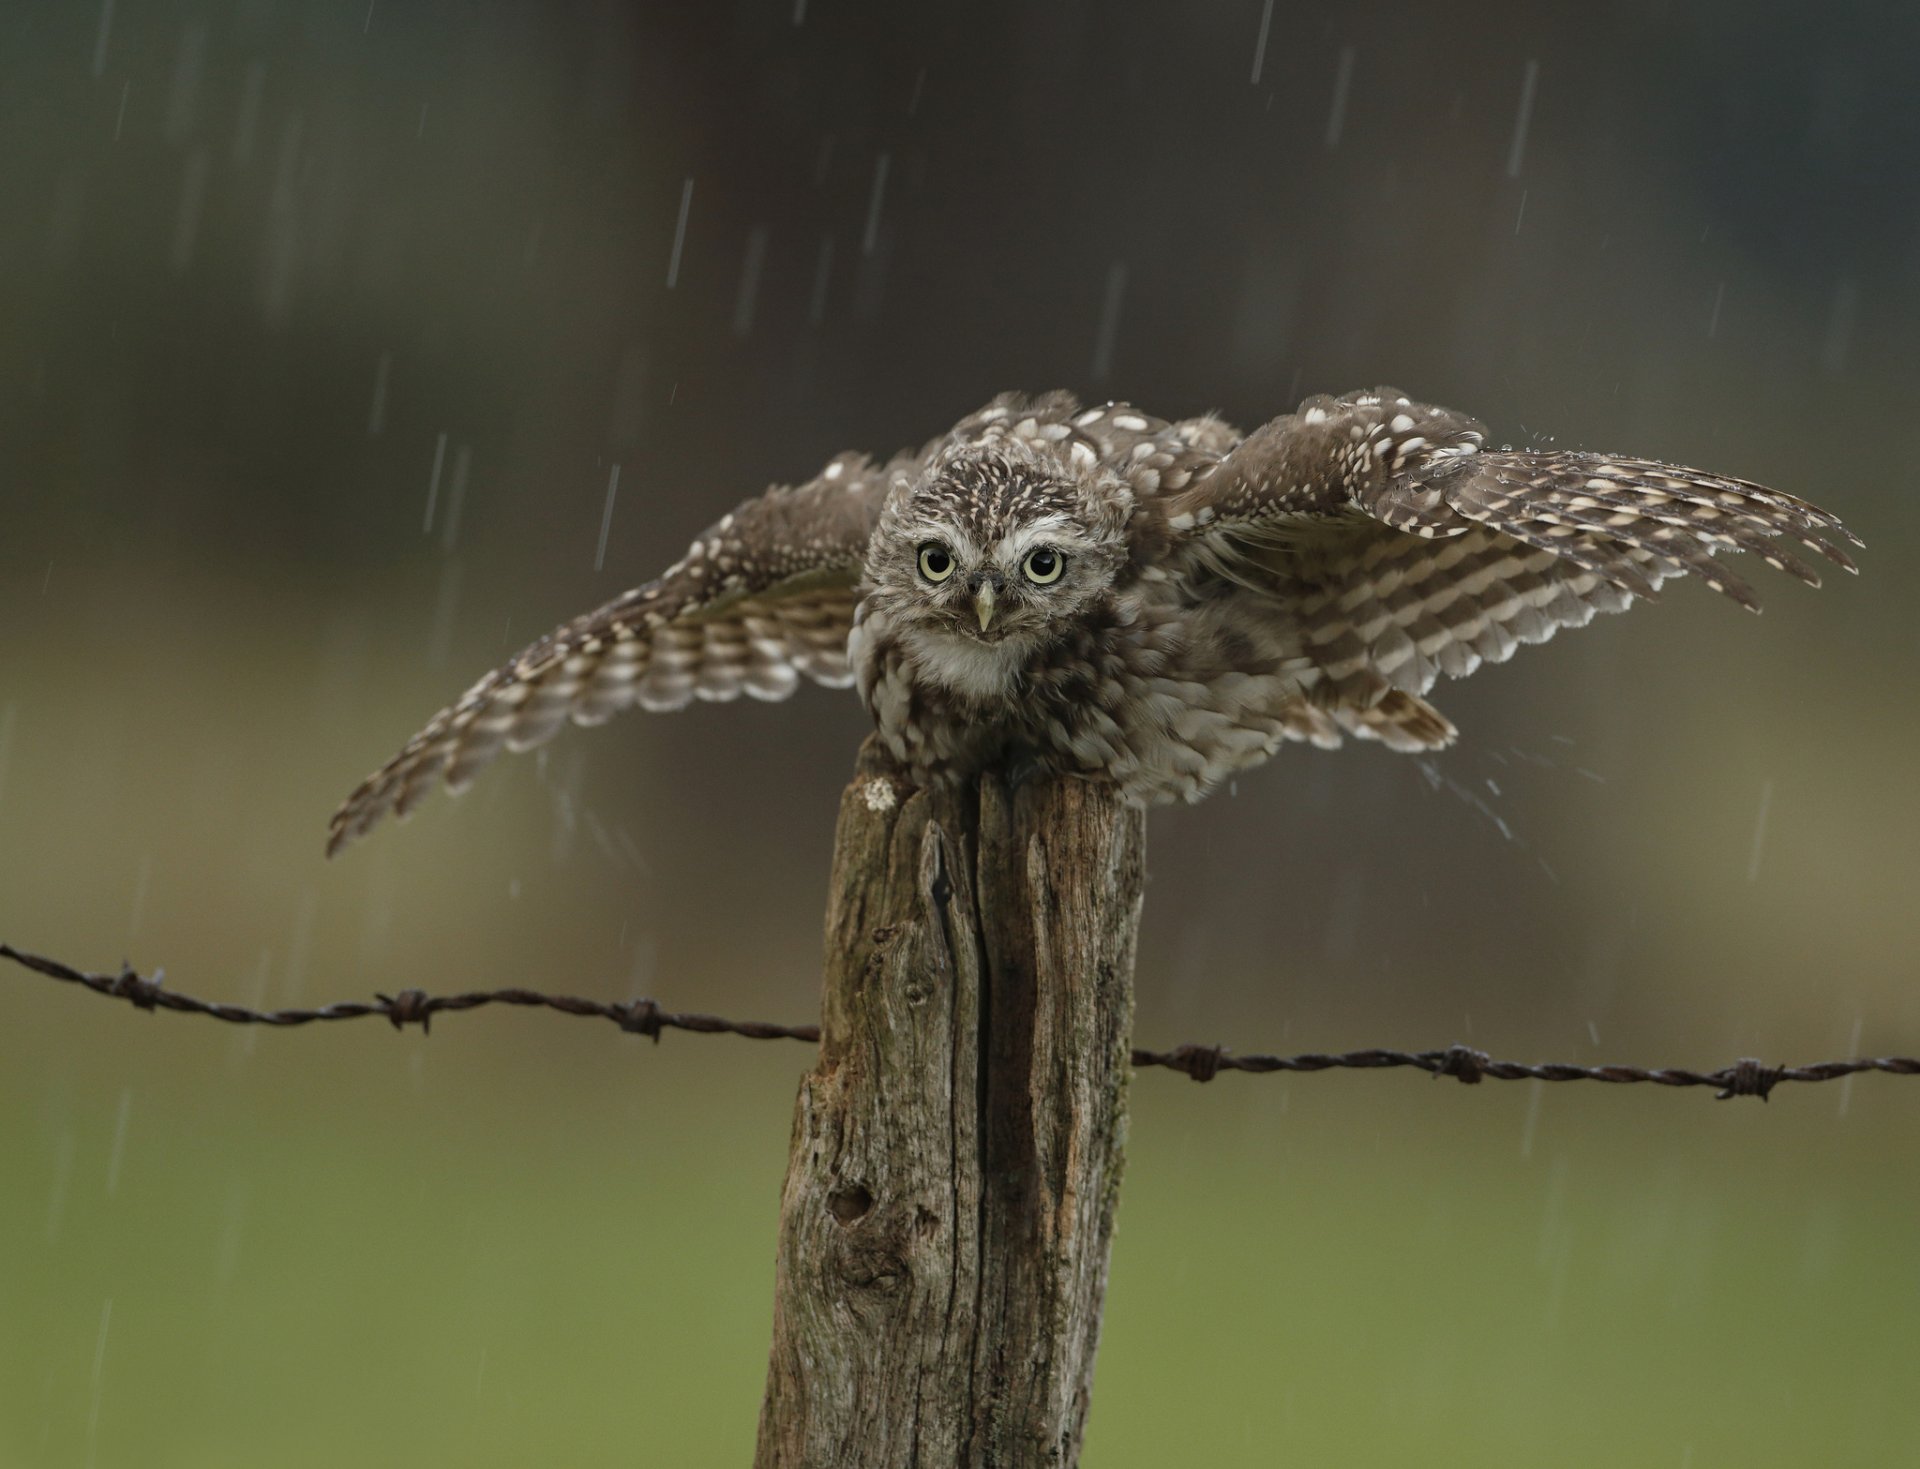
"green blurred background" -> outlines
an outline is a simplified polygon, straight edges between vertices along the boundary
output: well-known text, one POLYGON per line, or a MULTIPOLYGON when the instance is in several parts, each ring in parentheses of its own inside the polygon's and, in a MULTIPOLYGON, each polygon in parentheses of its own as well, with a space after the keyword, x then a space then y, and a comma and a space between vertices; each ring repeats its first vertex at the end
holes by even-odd
MULTIPOLYGON (((1156 815, 1137 1034, 1263 1050, 1469 1042, 1504 1056, 1683 1064, 1920 1050, 1920 797, 1913 771, 1920 520, 1908 484, 1920 398, 1920 124, 1912 8, 1671 2, 1582 7, 733 0, 708 4, 7 0, 0 90, 0 937, 95 968, 127 959, 194 993, 278 1006, 394 989, 518 983, 780 1020, 813 1015, 831 815, 864 721, 850 697, 823 693, 577 731, 326 864, 320 842, 335 801, 472 677, 549 626, 654 573, 735 499, 847 449, 916 444, 1000 389, 1060 387, 1253 424, 1308 393, 1386 381, 1482 415, 1495 440, 1636 451, 1760 479, 1834 507, 1869 541, 1865 575, 1814 595, 1774 577, 1757 622, 1692 585, 1439 693, 1465 737, 1429 768, 1375 749, 1286 753, 1204 807, 1156 815)), ((0 1465, 740 1464, 749 1457, 764 1367, 778 1192, 802 1047, 672 1035, 657 1049, 596 1025, 492 1011, 398 1036, 378 1025, 260 1035, 118 1007, 0 972, 0 1465)), ((1086 1462, 1373 1465, 1442 1455, 1600 1466, 1908 1462, 1920 1427, 1920 1089, 1885 1077, 1720 1106, 1701 1093, 1435 1084, 1405 1073, 1187 1081, 1142 1075, 1086 1462)))

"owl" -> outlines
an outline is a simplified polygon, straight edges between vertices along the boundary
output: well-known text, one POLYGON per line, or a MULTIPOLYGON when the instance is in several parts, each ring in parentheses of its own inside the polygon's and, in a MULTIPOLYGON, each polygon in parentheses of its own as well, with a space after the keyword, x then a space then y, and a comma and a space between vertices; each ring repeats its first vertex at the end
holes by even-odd
POLYGON ((1317 397, 1245 436, 1213 416, 1168 423, 1120 402, 1084 409, 1067 393, 1001 396, 925 447, 883 463, 844 453, 806 484, 774 488, 720 518, 664 575, 551 632, 476 683, 351 795, 330 822, 329 854, 391 812, 403 816, 438 782, 458 792, 499 752, 538 746, 567 722, 592 726, 627 708, 677 710, 693 700, 786 699, 803 680, 857 690, 891 756, 918 783, 959 779, 986 768, 1106 779, 1137 804, 1195 799, 1294 740, 1332 748, 1353 737, 1411 753, 1448 746, 1456 728, 1427 698, 1442 675, 1458 678, 1604 612, 1618 612, 1686 572, 1754 611, 1758 602, 1720 555, 1743 550, 1813 586, 1820 578, 1790 544, 1854 571, 1838 540, 1857 542, 1828 511, 1756 484, 1640 458, 1564 451, 1489 451, 1475 419, 1383 389, 1317 397))

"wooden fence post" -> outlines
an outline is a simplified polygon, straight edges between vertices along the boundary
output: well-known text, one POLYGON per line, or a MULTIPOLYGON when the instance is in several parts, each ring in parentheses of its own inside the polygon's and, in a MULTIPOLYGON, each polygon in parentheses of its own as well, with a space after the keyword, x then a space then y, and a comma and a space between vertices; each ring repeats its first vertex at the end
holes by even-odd
POLYGON ((1135 941, 1144 881, 1144 819, 1101 784, 1032 780, 1011 793, 997 776, 957 789, 910 791, 870 739, 840 809, 827 927, 821 1055, 800 1088, 781 1213, 773 1342, 756 1459, 759 1469, 936 1469, 1075 1464, 1086 1419, 1123 1153, 1135 941))

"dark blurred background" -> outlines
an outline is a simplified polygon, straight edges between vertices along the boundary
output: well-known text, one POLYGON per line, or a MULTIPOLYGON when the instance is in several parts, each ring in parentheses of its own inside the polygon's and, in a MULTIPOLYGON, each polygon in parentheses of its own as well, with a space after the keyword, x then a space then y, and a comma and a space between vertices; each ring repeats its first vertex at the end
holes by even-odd
MULTIPOLYGON (((1685 1064, 1920 1049, 1914 582, 1920 127, 1910 6, 1655 2, 1591 7, 733 0, 704 4, 7 2, 0 83, 0 937, 101 969, 126 958, 191 992, 267 1004, 513 982, 774 1019, 811 1018, 833 808, 865 721, 850 696, 822 693, 576 731, 326 864, 320 844, 336 800, 476 675, 555 623, 655 573, 733 501, 850 449, 916 445, 1001 389, 1058 387, 1252 425, 1311 393, 1385 382, 1480 414, 1500 441, 1632 451, 1762 480, 1839 510, 1869 543, 1864 574, 1814 594, 1772 577, 1759 621, 1691 585, 1437 694, 1464 739, 1439 760, 1293 749, 1201 808, 1157 814, 1139 980, 1139 1038, 1286 1049, 1469 1042, 1505 1056, 1685 1064)), ((677 1036, 656 1049, 600 1027, 491 1011, 418 1032, 244 1033, 112 1007, 4 973, 0 1010, 0 1464, 739 1464, 749 1455, 764 1366, 778 1192, 802 1048, 677 1036)), ((1087 1463, 1396 1463, 1446 1442, 1588 1466, 1896 1462, 1920 1431, 1911 1314, 1920 1303, 1920 1094, 1881 1077, 1718 1107, 1700 1093, 1434 1085, 1404 1074, 1186 1081, 1142 1075, 1087 1463)))

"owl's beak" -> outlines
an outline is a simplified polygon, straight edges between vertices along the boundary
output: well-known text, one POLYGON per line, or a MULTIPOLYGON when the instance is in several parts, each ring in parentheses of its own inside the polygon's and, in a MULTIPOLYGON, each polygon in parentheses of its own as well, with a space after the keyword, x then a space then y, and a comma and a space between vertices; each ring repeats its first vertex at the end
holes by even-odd
POLYGON ((983 581, 976 589, 974 595, 974 606, 982 634, 988 630, 995 612, 995 589, 992 581, 983 581))

